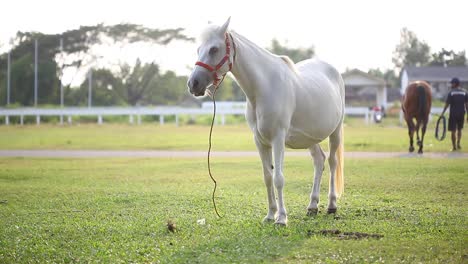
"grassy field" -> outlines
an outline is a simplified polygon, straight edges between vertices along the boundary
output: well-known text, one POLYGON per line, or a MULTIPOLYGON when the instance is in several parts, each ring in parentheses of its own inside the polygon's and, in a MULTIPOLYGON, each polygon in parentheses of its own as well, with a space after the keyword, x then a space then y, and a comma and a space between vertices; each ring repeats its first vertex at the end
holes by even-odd
MULTIPOLYGON (((339 212, 335 215, 325 215, 327 181, 325 176, 322 186, 322 202, 319 214, 312 218, 304 216, 312 181, 312 164, 308 158, 288 158, 285 165, 286 184, 285 191, 286 203, 289 213, 289 226, 285 228, 260 223, 266 212, 266 192, 262 181, 260 161, 256 158, 217 158, 213 164, 213 172, 219 183, 217 198, 218 206, 223 218, 216 219, 211 202, 212 184, 207 174, 204 159, 43 159, 1 158, 0 163, 0 263, 90 262, 121 263, 139 262, 184 263, 372 263, 376 262, 397 263, 466 263, 468 259, 468 241, 466 195, 467 189, 466 160, 452 159, 441 160, 422 158, 394 159, 346 159, 346 193, 339 202, 339 212), (333 229, 343 232, 362 232, 384 236, 380 239, 324 234, 320 231, 333 229), (169 232, 166 225, 169 220, 177 225, 176 233, 169 232), (197 224, 198 219, 206 219, 206 225, 197 224)), ((149 131, 163 128, 147 126, 149 131)), ((59 131, 70 128, 55 128, 59 131)))
MULTIPOLYGON (((200 125, 188 125, 177 127, 173 125, 146 124, 138 126, 122 124, 106 124, 101 126, 93 124, 84 124, 68 126, 52 125, 0 126, 0 149, 111 149, 181 150, 207 150, 209 127, 200 125)), ((406 127, 398 127, 396 119, 386 119, 384 124, 377 124, 365 125, 362 119, 355 119, 351 118, 346 120, 345 135, 345 150, 350 151, 407 151, 409 144, 406 127)), ((252 133, 246 124, 238 125, 215 126, 213 140, 214 150, 255 150, 252 133)), ((434 137, 434 119, 428 129, 425 140, 425 152, 446 152, 451 150, 451 143, 448 134, 445 141, 439 142, 434 137)), ((468 152, 468 136, 464 133, 462 145, 467 142, 463 152, 468 152)), ((326 142, 322 145, 327 148, 326 142)))

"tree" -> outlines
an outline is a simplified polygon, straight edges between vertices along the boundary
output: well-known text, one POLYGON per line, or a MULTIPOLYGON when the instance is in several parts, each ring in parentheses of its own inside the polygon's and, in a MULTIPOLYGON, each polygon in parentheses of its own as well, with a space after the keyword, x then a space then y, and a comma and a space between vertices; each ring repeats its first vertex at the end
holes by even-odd
POLYGON ((268 48, 272 53, 280 55, 285 55, 289 57, 290 59, 296 63, 303 60, 311 58, 315 53, 314 48, 313 46, 312 46, 308 48, 289 48, 284 45, 280 44, 280 43, 277 39, 273 39, 271 43, 271 47, 268 48))
MULTIPOLYGON (((173 71, 168 71, 162 74, 156 64, 143 64, 138 59, 133 67, 127 64, 121 65, 119 71, 114 73, 107 69, 101 69, 93 71, 92 95, 93 101, 93 105, 105 106, 112 105, 129 105, 133 106, 142 105, 166 105, 177 104, 183 97, 187 90, 186 88, 187 76, 177 76, 173 71)), ((76 98, 75 104, 83 105, 87 104, 88 92, 88 80, 85 80, 77 91, 70 94, 76 98)))
POLYGON ((393 53, 392 61, 399 72, 404 66, 420 66, 428 64, 431 58, 429 45, 423 41, 420 41, 417 37, 415 33, 411 31, 404 27, 400 32, 400 43, 396 47, 393 53))
POLYGON ((384 79, 386 83, 388 88, 392 88, 399 87, 399 79, 394 70, 390 69, 387 70, 383 72, 382 70, 378 68, 373 68, 375 69, 370 69, 368 70, 368 74, 384 79))
POLYGON ((158 75, 154 78, 152 83, 153 87, 149 92, 147 100, 145 99, 146 103, 154 105, 173 105, 177 104, 182 101, 184 97, 187 93, 187 88, 186 84, 188 80, 188 76, 178 76, 172 71, 168 71, 163 74, 158 75))
MULTIPOLYGON (((114 75, 110 70, 106 69, 98 69, 92 71, 92 106, 126 105, 127 103, 124 99, 120 97, 116 91, 121 87, 121 80, 114 76, 114 75)), ((78 91, 74 95, 76 100, 72 105, 81 105, 83 106, 88 104, 89 88, 89 79, 84 80, 79 89, 73 89, 78 91)))
POLYGON ((452 50, 448 50, 442 49, 441 51, 432 54, 432 59, 430 63, 431 66, 463 66, 467 65, 467 62, 466 55, 465 51, 456 52, 452 50))
MULTIPOLYGON (((20 55, 18 50, 13 50, 11 54, 11 66, 10 70, 11 92, 10 96, 12 103, 18 103, 22 105, 34 105, 34 41, 27 43, 23 43, 19 48, 23 53, 20 55)), ((38 104, 43 104, 48 103, 59 102, 59 81, 56 73, 57 63, 49 58, 47 53, 39 49, 38 56, 38 104)), ((0 58, 0 69, 5 69, 0 72, 0 96, 1 104, 6 103, 6 60, 7 56, 6 54, 0 58)))
POLYGON ((121 81, 121 85, 116 89, 117 94, 125 101, 130 105, 134 106, 139 104, 143 99, 150 88, 154 79, 159 73, 159 66, 155 64, 148 64, 142 65, 141 61, 137 60, 133 68, 127 64, 122 65, 120 72, 118 76, 121 81))

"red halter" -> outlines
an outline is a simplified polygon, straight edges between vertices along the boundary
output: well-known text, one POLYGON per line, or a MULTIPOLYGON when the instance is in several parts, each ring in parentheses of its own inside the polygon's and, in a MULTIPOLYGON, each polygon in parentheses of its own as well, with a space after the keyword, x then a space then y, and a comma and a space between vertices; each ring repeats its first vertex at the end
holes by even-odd
POLYGON ((213 72, 214 82, 213 80, 213 85, 217 88, 220 83, 224 78, 227 73, 227 72, 223 74, 221 78, 220 79, 217 73, 217 71, 222 67, 223 67, 226 62, 229 62, 229 68, 228 73, 232 68, 233 62, 235 60, 236 52, 236 47, 233 39, 229 32, 225 34, 226 53, 225 55, 218 64, 214 67, 200 61, 198 61, 194 64, 200 66, 206 69, 210 72, 213 72), (230 59, 231 49, 231 45, 229 39, 229 37, 231 37, 233 45, 234 53, 233 57, 233 61, 231 61, 230 59))

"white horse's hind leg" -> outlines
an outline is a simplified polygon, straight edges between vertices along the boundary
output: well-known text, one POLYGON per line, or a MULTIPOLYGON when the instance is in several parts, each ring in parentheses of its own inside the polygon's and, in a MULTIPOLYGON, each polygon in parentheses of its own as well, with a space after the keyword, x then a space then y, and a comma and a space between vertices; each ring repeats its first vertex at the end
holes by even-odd
POLYGON ((312 189, 310 197, 310 202, 307 208, 308 212, 307 213, 309 216, 317 214, 318 210, 319 197, 321 180, 324 168, 324 165, 326 157, 324 153, 319 144, 316 144, 309 149, 314 161, 314 180, 312 189))
POLYGON ((267 189, 268 205, 269 205, 268 209, 268 213, 265 217, 263 221, 266 222, 273 222, 275 219, 275 215, 277 211, 277 207, 276 202, 274 190, 272 173, 273 169, 272 156, 272 150, 270 146, 266 146, 261 143, 255 138, 255 142, 261 158, 263 167, 264 179, 265 184, 267 189))
POLYGON ((341 136, 342 131, 340 126, 330 135, 329 140, 329 145, 330 153, 329 157, 330 177, 329 196, 328 213, 335 213, 337 209, 337 205, 336 203, 337 197, 337 193, 335 187, 335 179, 336 169, 338 165, 336 154, 339 146, 340 146, 341 136))

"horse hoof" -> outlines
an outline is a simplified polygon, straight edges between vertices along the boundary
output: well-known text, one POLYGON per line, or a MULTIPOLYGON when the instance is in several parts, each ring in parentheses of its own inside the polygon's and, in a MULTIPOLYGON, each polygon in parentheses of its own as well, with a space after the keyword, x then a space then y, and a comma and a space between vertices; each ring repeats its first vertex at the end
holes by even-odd
POLYGON ((277 226, 282 227, 286 227, 287 225, 287 223, 285 222, 280 222, 278 221, 274 223, 276 227, 277 226))
POLYGON ((263 219, 263 223, 268 224, 272 223, 276 220, 266 217, 263 219))
POLYGON ((328 208, 327 211, 328 214, 335 214, 337 210, 337 208, 328 208))
POLYGON ((409 149, 409 152, 413 152, 414 151, 414 147, 412 145, 409 149))
POLYGON ((418 154, 423 154, 423 150, 418 150, 418 154))
POLYGON ((278 216, 274 224, 277 226, 286 226, 288 220, 286 215, 278 215, 278 216))
POLYGON ((316 216, 318 212, 318 208, 310 208, 312 209, 308 209, 307 214, 307 216, 316 216))

